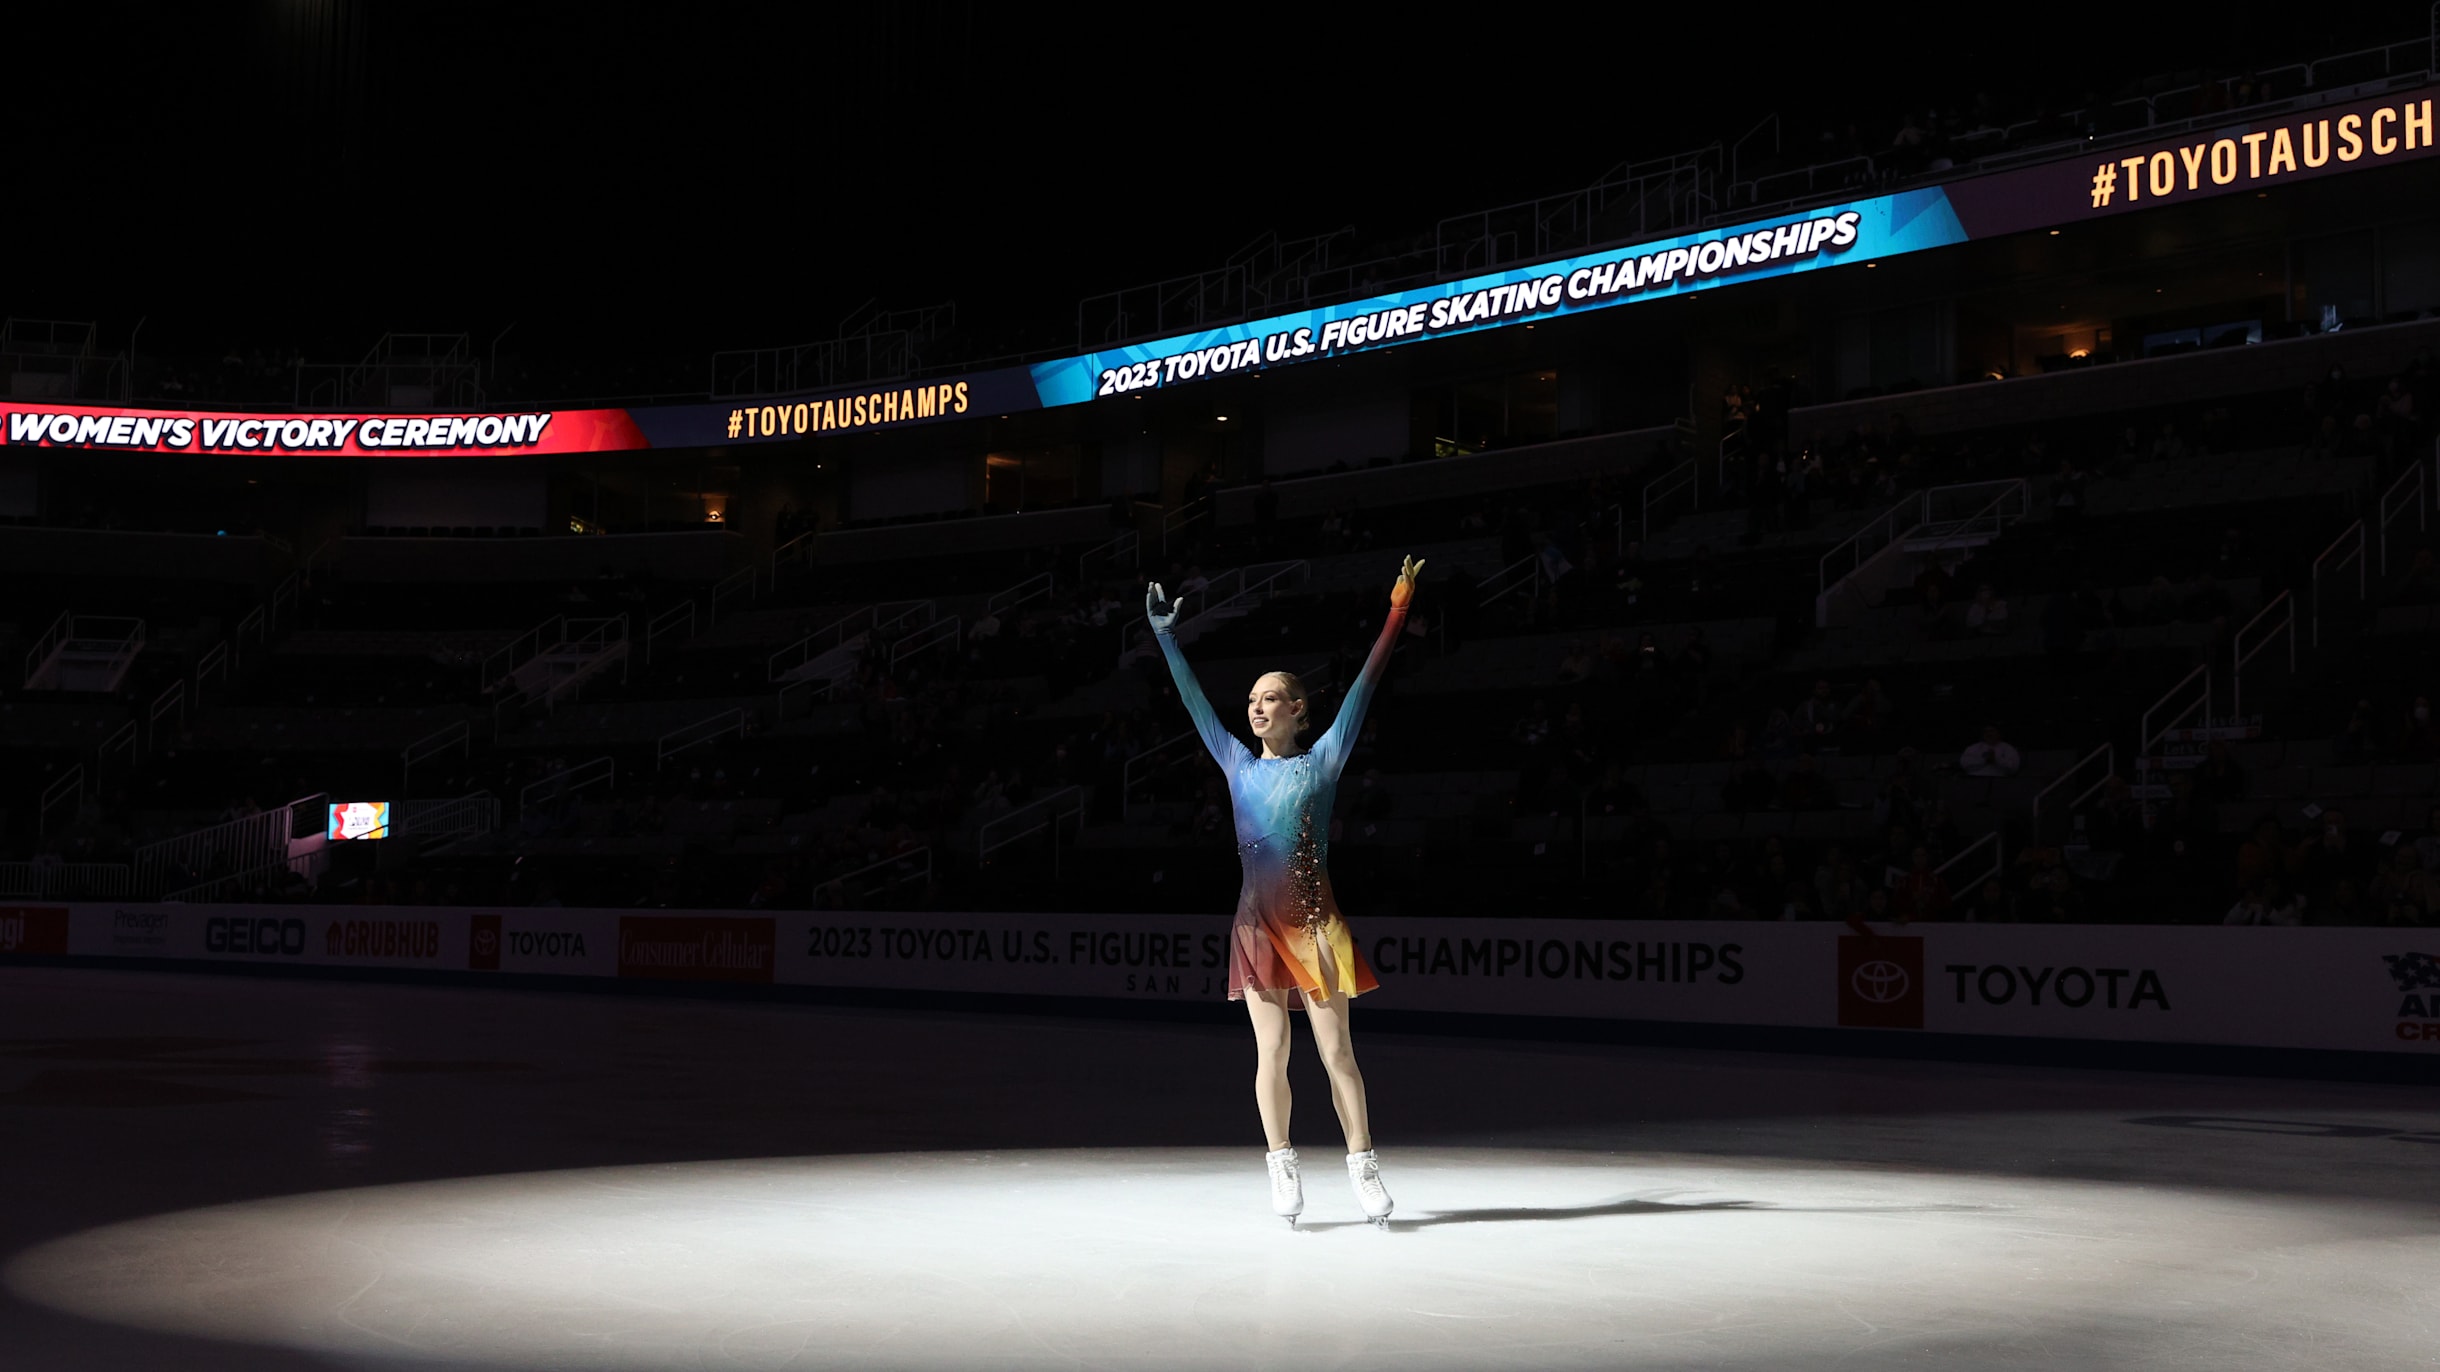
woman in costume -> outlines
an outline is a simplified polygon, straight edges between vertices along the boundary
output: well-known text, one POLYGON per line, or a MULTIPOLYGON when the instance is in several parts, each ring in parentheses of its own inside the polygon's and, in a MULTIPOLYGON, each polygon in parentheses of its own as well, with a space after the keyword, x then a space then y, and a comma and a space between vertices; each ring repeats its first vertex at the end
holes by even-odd
POLYGON ((1334 1105, 1345 1134, 1349 1177, 1369 1219, 1384 1228, 1393 1208, 1370 1137, 1365 1090, 1350 1041, 1349 1003, 1378 984, 1338 908, 1325 863, 1335 788, 1405 618, 1423 564, 1410 558, 1403 565, 1379 636, 1330 728, 1308 746, 1309 704, 1304 686, 1292 672, 1266 672, 1248 692, 1247 720, 1260 752, 1251 750, 1220 723, 1173 636, 1184 598, 1168 603, 1158 582, 1147 587, 1146 615, 1198 733, 1228 781, 1245 879, 1230 936, 1229 997, 1245 1001, 1258 1044, 1256 1099, 1270 1150, 1267 1157, 1274 1209, 1293 1226, 1304 1207, 1298 1156, 1290 1141, 1289 1013, 1304 1009, 1329 1077, 1334 1105))

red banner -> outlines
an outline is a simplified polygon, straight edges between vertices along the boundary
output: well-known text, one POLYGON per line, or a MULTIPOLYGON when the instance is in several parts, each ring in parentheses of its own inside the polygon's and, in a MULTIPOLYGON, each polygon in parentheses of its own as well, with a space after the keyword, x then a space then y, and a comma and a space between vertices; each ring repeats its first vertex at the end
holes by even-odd
POLYGON ((68 948, 69 910, 65 907, 19 906, 0 906, 0 955, 64 955, 68 948))
POLYGON ((776 945, 774 922, 770 916, 620 916, 618 931, 618 973, 620 977, 688 981, 725 981, 769 983, 773 980, 776 945))
POLYGON ((222 413, 0 402, 0 442, 7 445, 197 454, 380 457, 537 455, 637 449, 650 446, 626 409, 554 410, 477 414, 314 414, 222 413))

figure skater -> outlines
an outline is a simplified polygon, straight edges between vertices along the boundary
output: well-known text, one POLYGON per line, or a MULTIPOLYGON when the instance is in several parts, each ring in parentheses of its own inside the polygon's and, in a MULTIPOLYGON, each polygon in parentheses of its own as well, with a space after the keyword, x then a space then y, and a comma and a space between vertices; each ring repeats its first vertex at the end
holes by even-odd
POLYGON ((1350 1002, 1378 984, 1337 906, 1325 863, 1335 788, 1404 620, 1424 563, 1408 558, 1391 591, 1387 621, 1330 728, 1308 747, 1303 740, 1311 725, 1306 688, 1294 674, 1277 670, 1259 677, 1248 694, 1247 720, 1261 751, 1256 755, 1221 725, 1174 639, 1184 597, 1169 603, 1159 583, 1149 584, 1145 610, 1194 727, 1227 778, 1244 881, 1231 932, 1228 996, 1246 1002, 1257 1044, 1256 1101, 1269 1146, 1267 1158, 1274 1210, 1294 1227, 1304 1206, 1298 1157, 1289 1137, 1291 1095, 1287 1071, 1291 1010, 1305 1010, 1331 1084, 1333 1102, 1346 1137, 1348 1174, 1365 1212, 1375 1225, 1384 1227, 1393 1209, 1370 1137, 1365 1090, 1350 1041, 1350 1002))

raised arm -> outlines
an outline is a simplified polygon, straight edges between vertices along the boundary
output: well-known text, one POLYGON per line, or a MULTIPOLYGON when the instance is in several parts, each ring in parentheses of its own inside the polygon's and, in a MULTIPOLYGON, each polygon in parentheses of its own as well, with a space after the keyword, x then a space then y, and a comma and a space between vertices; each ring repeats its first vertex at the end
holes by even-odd
POLYGON ((1390 607, 1381 631, 1357 677, 1348 690, 1333 723, 1311 750, 1326 776, 1336 778, 1343 769, 1361 729, 1362 721, 1404 624, 1415 585, 1419 582, 1423 563, 1410 558, 1406 560, 1392 590, 1390 607))
POLYGON ((1205 747, 1224 772, 1230 772, 1249 755, 1247 748, 1221 724, 1172 633, 1179 614, 1179 602, 1167 602, 1158 582, 1147 587, 1146 616, 1171 674, 1175 686, 1205 747))

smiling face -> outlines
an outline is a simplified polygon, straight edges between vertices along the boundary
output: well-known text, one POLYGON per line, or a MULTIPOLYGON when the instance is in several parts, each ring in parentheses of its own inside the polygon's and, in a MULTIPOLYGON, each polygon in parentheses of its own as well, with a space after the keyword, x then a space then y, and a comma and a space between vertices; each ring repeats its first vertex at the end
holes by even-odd
POLYGON ((1303 726, 1307 707, 1306 694, 1300 682, 1286 673, 1269 673, 1259 678, 1249 692, 1247 714, 1250 728, 1255 737, 1275 751, 1292 751, 1303 726))

